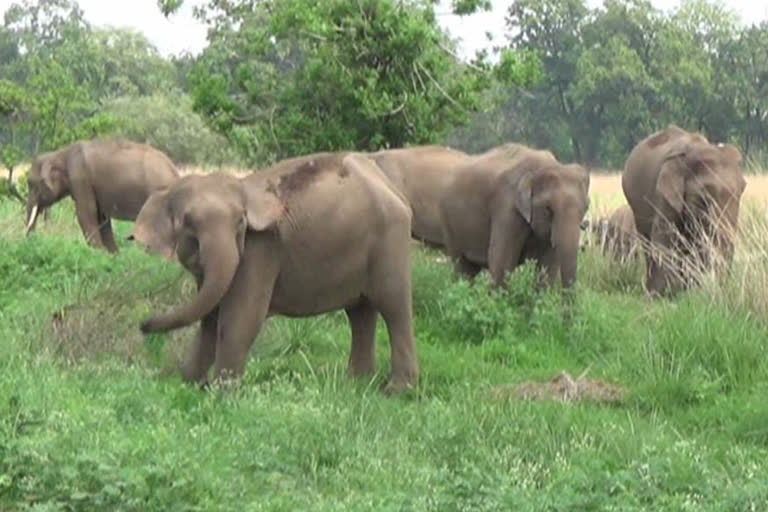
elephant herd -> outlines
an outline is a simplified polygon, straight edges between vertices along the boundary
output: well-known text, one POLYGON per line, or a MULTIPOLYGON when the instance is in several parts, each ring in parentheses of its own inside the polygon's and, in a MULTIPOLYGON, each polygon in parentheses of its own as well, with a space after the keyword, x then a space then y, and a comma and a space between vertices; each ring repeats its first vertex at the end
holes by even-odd
MULTIPOLYGON (((177 261, 196 278, 197 294, 191 301, 141 323, 142 333, 167 331, 200 322, 190 354, 180 369, 185 380, 205 385, 212 366, 215 380, 237 379, 243 372, 249 350, 267 317, 274 315, 302 317, 343 309, 348 317, 352 336, 348 370, 353 377, 375 373, 375 329, 378 316, 383 316, 390 338, 391 376, 386 388, 393 393, 413 387, 418 382, 419 368, 412 318, 411 237, 446 251, 458 273, 471 278, 486 267, 495 286, 502 286, 508 273, 528 259, 534 261, 546 286, 559 280, 565 290, 575 284, 581 232, 589 205, 590 172, 580 165, 560 163, 551 152, 510 143, 473 155, 440 146, 423 146, 366 153, 349 151, 319 153, 287 159, 242 177, 221 173, 181 176, 169 158, 150 146, 127 141, 98 139, 81 141, 36 158, 28 174, 27 233, 35 227, 38 214, 69 194, 73 198, 78 222, 89 244, 117 253, 110 218, 136 221, 130 239, 149 251, 177 261)), ((677 250, 687 255, 700 246, 694 224, 702 225, 729 262, 740 199, 745 187, 739 150, 730 145, 712 145, 702 136, 671 125, 641 141, 629 155, 621 182, 629 205, 591 227, 621 225, 621 231, 634 229, 645 244, 648 291, 661 294, 672 283, 675 270, 656 248, 677 250), (692 244, 678 244, 682 236, 692 244)))

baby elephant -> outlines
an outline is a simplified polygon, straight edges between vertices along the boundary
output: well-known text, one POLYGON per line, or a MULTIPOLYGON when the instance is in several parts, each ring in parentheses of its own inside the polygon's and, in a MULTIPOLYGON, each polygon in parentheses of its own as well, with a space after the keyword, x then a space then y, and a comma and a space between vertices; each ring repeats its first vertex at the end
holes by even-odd
POLYGON ((126 141, 106 139, 96 139, 89 141, 79 141, 52 152, 42 154, 34 161, 28 175, 27 234, 34 229, 40 211, 46 211, 53 204, 70 195, 74 202, 78 222, 88 243, 93 246, 113 252, 118 252, 111 226, 110 219, 135 220, 142 206, 151 193, 167 186, 180 177, 176 167, 164 153, 148 145, 126 141))
POLYGON ((151 251, 176 258, 197 278, 198 294, 194 301, 146 321, 140 327, 146 333, 176 329, 200 320, 200 331, 189 359, 182 369, 185 380, 205 383, 210 367, 215 364, 215 380, 237 378, 243 373, 249 350, 268 315, 303 317, 344 309, 350 322, 352 338, 349 371, 354 377, 375 372, 375 329, 379 312, 384 319, 389 333, 392 364, 388 391, 400 391, 416 385, 419 371, 412 326, 411 267, 410 244, 412 213, 406 201, 370 159, 357 153, 320 153, 283 161, 270 168, 239 178, 222 173, 184 177, 165 190, 154 193, 143 207, 135 225, 133 238, 151 251))
POLYGON ((440 203, 442 224, 448 253, 456 263, 458 271, 473 276, 483 267, 488 267, 495 285, 502 285, 506 272, 511 271, 527 259, 533 259, 539 268, 546 272, 549 284, 553 284, 559 270, 563 288, 570 288, 576 280, 580 235, 580 224, 588 207, 589 174, 583 167, 573 164, 563 165, 549 152, 509 143, 477 156, 469 163, 458 169, 454 180, 446 189, 440 203))
POLYGON ((639 251, 637 232, 631 208, 627 205, 623 205, 615 210, 610 216, 601 218, 596 222, 591 223, 587 219, 582 223, 583 228, 590 231, 588 238, 594 238, 603 253, 622 263, 637 259, 639 251))

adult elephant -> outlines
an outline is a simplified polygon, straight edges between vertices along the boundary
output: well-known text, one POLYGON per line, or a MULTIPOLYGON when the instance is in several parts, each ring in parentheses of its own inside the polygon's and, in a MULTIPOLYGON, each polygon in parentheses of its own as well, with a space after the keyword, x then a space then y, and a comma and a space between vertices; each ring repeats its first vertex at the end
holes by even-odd
POLYGON ((668 125, 665 129, 652 134, 637 144, 628 157, 622 177, 622 188, 633 213, 638 234, 652 246, 645 245, 647 272, 646 289, 654 295, 684 287, 690 264, 711 269, 710 250, 714 248, 722 262, 729 265, 733 252, 733 233, 737 229, 740 200, 746 185, 741 166, 741 152, 731 144, 712 144, 701 134, 689 132, 675 125, 668 125))
POLYGON ((594 238, 603 253, 623 263, 631 260, 637 257, 639 250, 638 237, 633 214, 631 208, 626 204, 619 207, 608 216, 600 218, 596 222, 584 221, 582 227, 589 232, 588 238, 594 238))
POLYGON ((399 149, 384 150, 370 154, 371 157, 390 180, 408 200, 413 212, 412 237, 429 245, 439 247, 444 246, 439 211, 439 197, 454 175, 456 168, 470 160, 470 156, 461 151, 441 146, 430 145, 399 149))
POLYGON ((182 369, 185 380, 205 383, 209 368, 215 363, 216 380, 241 376, 251 344, 269 315, 306 317, 344 308, 351 326, 352 338, 349 372, 353 375, 368 375, 375 371, 375 327, 380 312, 388 328, 392 357, 390 391, 400 391, 417 383, 418 365, 412 327, 411 269, 410 250, 411 212, 406 201, 370 159, 359 153, 320 153, 284 161, 240 179, 226 174, 184 177, 167 189, 153 194, 140 212, 131 237, 152 251, 176 258, 197 278, 198 296, 187 304, 141 323, 144 333, 172 330, 201 320, 200 332, 189 359, 182 369))
POLYGON ((496 286, 502 285, 507 271, 513 270, 527 259, 532 259, 546 272, 549 284, 553 284, 559 271, 563 288, 570 288, 576 279, 580 236, 580 224, 588 208, 589 172, 581 166, 574 164, 563 165, 548 151, 535 150, 518 144, 508 143, 477 156, 467 165, 461 167, 440 200, 441 217, 447 249, 455 263, 457 272, 473 276, 486 266, 496 286))
POLYGON ((75 204, 77 220, 88 243, 96 248, 102 248, 114 253, 118 251, 109 219, 135 220, 142 206, 151 193, 167 186, 179 178, 179 174, 175 166, 165 154, 149 145, 120 140, 104 139, 95 139, 73 143, 56 151, 45 153, 36 158, 28 174, 28 189, 26 232, 34 230, 39 213, 70 194, 75 204))

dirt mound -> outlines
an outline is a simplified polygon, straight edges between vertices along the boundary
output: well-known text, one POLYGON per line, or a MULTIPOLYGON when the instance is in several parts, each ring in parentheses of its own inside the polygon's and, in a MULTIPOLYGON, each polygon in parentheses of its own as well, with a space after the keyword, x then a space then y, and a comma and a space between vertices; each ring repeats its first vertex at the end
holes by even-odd
POLYGON ((622 401, 624 394, 623 389, 617 385, 603 380, 586 378, 585 372, 575 379, 564 370, 550 380, 543 382, 527 381, 514 385, 504 385, 493 388, 492 393, 498 398, 514 397, 525 400, 550 399, 564 402, 587 401, 606 403, 616 403, 622 401))

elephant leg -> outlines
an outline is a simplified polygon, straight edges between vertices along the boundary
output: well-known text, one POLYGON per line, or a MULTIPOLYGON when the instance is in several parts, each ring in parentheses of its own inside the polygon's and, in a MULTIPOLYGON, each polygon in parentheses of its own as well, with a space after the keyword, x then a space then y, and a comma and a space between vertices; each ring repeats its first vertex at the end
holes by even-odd
POLYGON ((47 208, 44 208, 42 213, 43 215, 43 219, 46 223, 50 221, 50 207, 45 207, 47 208))
POLYGON ((111 253, 118 253, 119 251, 118 246, 117 246, 109 217, 99 212, 99 231, 102 240, 107 250, 111 253))
POLYGON ((507 272, 513 269, 519 264, 525 243, 530 233, 530 228, 518 214, 512 211, 504 211, 493 216, 492 220, 488 254, 488 265, 494 287, 503 287, 506 278, 507 272))
POLYGON ((665 292, 669 288, 671 274, 677 266, 673 260, 676 259, 672 251, 674 245, 674 226, 668 221, 661 217, 657 217, 653 224, 651 238, 650 249, 647 260, 647 278, 646 289, 652 295, 659 295, 665 292))
POLYGON ((192 346, 188 360, 184 363, 181 369, 183 378, 186 382, 196 382, 201 384, 205 383, 208 372, 215 360, 218 329, 218 308, 216 308, 201 320, 199 332, 192 346))
POLYGON ((391 376, 387 388, 388 392, 395 393, 415 386, 418 380, 419 372, 418 359, 413 330, 413 323, 411 281, 411 257, 409 249, 409 241, 395 232, 391 236, 381 240, 385 250, 375 251, 377 257, 372 268, 371 281, 372 285, 367 296, 373 307, 383 316, 389 335, 391 354, 391 376))
POLYGON ((461 277, 472 281, 482 269, 483 267, 470 261, 463 256, 460 255, 454 258, 454 272, 461 277))
POLYGON ((360 303, 345 310, 350 323, 352 340, 348 369, 349 374, 355 377, 374 374, 376 369, 375 352, 375 332, 378 314, 376 310, 367 299, 363 299, 360 303))
POLYGON ((76 187, 73 183, 72 188, 72 195, 75 205, 77 219, 86 240, 90 245, 96 248, 105 248, 104 243, 102 241, 99 226, 99 214, 98 207, 94 191, 86 184, 78 184, 76 187))
MULTIPOLYGON (((279 272, 279 264, 276 251, 270 249, 272 243, 263 241, 250 243, 254 239, 249 236, 237 270, 233 278, 229 289, 220 302, 218 332, 215 355, 215 380, 220 381, 239 378, 243 374, 248 354, 254 340, 259 333, 268 314, 274 286, 279 272)), ((260 234, 255 236, 264 239, 272 235, 260 234)))

